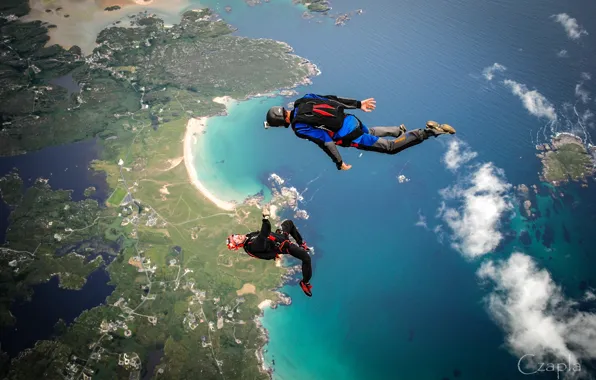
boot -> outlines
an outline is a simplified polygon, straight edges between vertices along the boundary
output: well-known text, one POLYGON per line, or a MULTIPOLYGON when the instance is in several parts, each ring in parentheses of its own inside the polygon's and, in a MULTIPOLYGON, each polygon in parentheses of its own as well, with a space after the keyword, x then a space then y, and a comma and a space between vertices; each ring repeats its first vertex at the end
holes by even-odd
POLYGON ((311 291, 312 287, 313 286, 308 283, 306 283, 302 280, 301 282, 300 280, 300 286, 303 291, 308 297, 312 297, 312 293, 311 291))
POLYGON ((428 134, 429 135, 435 136, 435 137, 442 134, 454 134, 457 132, 454 128, 447 124, 440 124, 435 121, 427 121, 425 130, 428 134))

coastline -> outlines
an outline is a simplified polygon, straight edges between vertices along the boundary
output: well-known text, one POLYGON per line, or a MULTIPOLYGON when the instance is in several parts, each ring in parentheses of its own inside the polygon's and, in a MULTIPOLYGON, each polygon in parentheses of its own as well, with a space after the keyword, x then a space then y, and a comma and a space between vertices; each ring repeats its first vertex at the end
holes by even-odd
MULTIPOLYGON (((280 291, 286 284, 292 283, 296 274, 300 270, 299 266, 292 267, 284 265, 281 260, 276 260, 275 266, 285 268, 284 273, 280 276, 279 283, 272 289, 276 297, 260 300, 258 306, 259 311, 253 318, 262 338, 257 345, 255 352, 260 371, 273 379, 274 365, 268 362, 265 356, 266 347, 270 339, 270 332, 265 328, 264 319, 266 309, 275 309, 280 306, 289 306, 292 302, 292 298, 280 291)), ((189 120, 184 141, 185 146, 184 153, 187 171, 193 185, 208 199, 217 206, 223 209, 230 208, 240 205, 253 205, 258 207, 261 200, 257 197, 249 197, 243 201, 239 200, 237 204, 222 201, 218 199, 217 194, 212 193, 198 180, 194 163, 195 157, 192 147, 196 142, 196 134, 202 134, 207 127, 209 116, 189 120)), ((273 197, 269 205, 273 220, 278 219, 281 211, 287 207, 295 212, 295 218, 309 219, 305 210, 298 210, 297 203, 301 197, 297 189, 284 187, 285 180, 273 172, 270 177, 268 186, 272 189, 273 197)), ((230 96, 219 96, 212 99, 213 102, 224 105, 225 109, 213 116, 223 116, 232 111, 231 106, 238 103, 255 98, 278 97, 286 97, 295 95, 290 89, 283 89, 264 93, 252 94, 241 100, 236 99, 230 96)), ((312 73, 317 75, 321 72, 313 65, 312 73)), ((303 81, 295 86, 307 83, 303 81)))
POLYGON ((193 147, 197 142, 197 135, 201 135, 206 128, 208 117, 201 117, 199 118, 192 118, 188 120, 184 140, 184 161, 188 178, 191 183, 203 196, 220 209, 228 211, 233 211, 236 205, 233 203, 221 200, 207 189, 199 180, 195 167, 193 163, 194 157, 193 147))
MULTIPOLYGON (((197 141, 196 134, 203 134, 207 127, 207 122, 211 116, 202 117, 189 119, 184 138, 184 160, 189 180, 202 195, 222 210, 231 211, 236 209, 237 204, 221 200, 211 192, 199 181, 194 164, 194 157, 193 146, 197 141)), ((268 365, 264 355, 264 350, 270 339, 269 332, 264 326, 262 320, 265 314, 265 309, 276 309, 279 305, 288 306, 292 303, 291 297, 281 292, 282 287, 291 281, 298 268, 285 267, 286 271, 280 278, 279 284, 273 289, 276 295, 273 300, 269 299, 262 300, 258 306, 259 312, 253 319, 263 338, 261 343, 256 346, 255 355, 259 364, 259 370, 273 379, 274 368, 268 365)), ((298 87, 312 84, 311 77, 320 75, 321 71, 315 64, 306 59, 302 59, 302 63, 308 66, 308 73, 303 79, 291 86, 261 93, 250 94, 238 100, 227 95, 215 97, 211 101, 224 105, 225 109, 221 112, 214 116, 224 116, 228 114, 230 105, 254 98, 265 97, 289 97, 298 94, 294 89, 298 87)), ((274 219, 278 217, 281 206, 271 205, 270 210, 274 219)), ((296 56, 290 52, 294 50, 285 42, 279 42, 290 48, 288 54, 296 56)), ((279 267, 284 265, 279 260, 274 264, 279 267)), ((249 196, 242 204, 247 204, 251 201, 249 196)))
MULTIPOLYGON (((269 332, 264 326, 262 320, 265 314, 265 309, 275 309, 280 305, 289 306, 292 302, 292 298, 276 289, 276 300, 266 299, 260 302, 258 306, 260 313, 254 317, 254 321, 263 338, 263 342, 257 348, 255 354, 259 363, 261 372, 268 374, 271 380, 273 377, 274 367, 268 367, 264 354, 264 350, 270 339, 269 332)), ((288 280, 287 276, 282 276, 282 281, 278 289, 280 289, 288 280)))

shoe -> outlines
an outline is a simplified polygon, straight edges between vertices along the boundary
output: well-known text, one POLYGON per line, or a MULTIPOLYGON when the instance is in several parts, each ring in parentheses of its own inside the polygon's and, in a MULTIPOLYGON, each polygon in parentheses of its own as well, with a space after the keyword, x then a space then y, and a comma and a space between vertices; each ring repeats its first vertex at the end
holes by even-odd
POLYGON ((312 293, 311 291, 312 287, 313 286, 308 283, 303 282, 305 281, 300 281, 300 286, 303 291, 308 297, 312 297, 312 293))
POLYGON ((427 121, 426 126, 426 130, 435 136, 443 134, 455 134, 456 130, 451 126, 447 124, 440 124, 435 121, 427 121))
POLYGON ((304 241, 301 245, 300 243, 300 247, 305 250, 308 251, 310 251, 310 246, 309 248, 305 242, 304 241))
POLYGON ((403 124, 402 123, 399 127, 400 131, 403 133, 407 132, 407 129, 405 125, 403 124))

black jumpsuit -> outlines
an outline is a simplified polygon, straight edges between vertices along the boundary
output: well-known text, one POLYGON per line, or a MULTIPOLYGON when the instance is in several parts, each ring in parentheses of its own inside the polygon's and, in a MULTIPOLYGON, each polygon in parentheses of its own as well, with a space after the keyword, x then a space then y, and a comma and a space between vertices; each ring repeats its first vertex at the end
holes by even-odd
POLYGON ((308 283, 312 276, 311 258, 307 251, 301 247, 303 240, 294 223, 290 220, 285 220, 281 225, 281 231, 272 232, 270 223, 268 219, 263 219, 261 230, 247 234, 247 239, 244 245, 245 251, 252 256, 261 259, 270 260, 275 259, 277 254, 288 254, 302 261, 302 266, 303 282, 308 283), (289 236, 292 236, 296 242, 296 244, 289 241, 289 236))

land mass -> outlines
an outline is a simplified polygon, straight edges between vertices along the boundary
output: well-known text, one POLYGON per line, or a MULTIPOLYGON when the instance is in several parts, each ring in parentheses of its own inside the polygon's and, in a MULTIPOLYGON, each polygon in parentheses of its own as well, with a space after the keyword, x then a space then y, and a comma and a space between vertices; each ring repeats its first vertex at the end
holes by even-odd
MULTIPOLYGON (((52 189, 48 180, 40 179, 26 190, 17 170, 0 179, 1 196, 11 209, 7 241, 0 249, 0 274, 1 278, 0 325, 5 326, 15 323, 9 308, 17 297, 31 297, 31 286, 59 275, 61 287, 80 288, 89 273, 105 265, 115 289, 104 304, 84 312, 69 326, 62 325, 56 338, 43 340, 0 367, 0 378, 92 379, 138 379, 146 374, 168 379, 224 378, 229 379, 259 379, 268 377, 259 364, 265 337, 256 317, 262 312, 258 305, 290 301, 275 291, 288 271, 270 262, 250 259, 247 255, 230 254, 222 242, 228 234, 259 225, 260 211, 254 203, 241 204, 230 210, 219 209, 200 194, 188 178, 185 166, 180 164, 187 120, 222 113, 226 107, 212 99, 225 95, 240 99, 297 85, 314 73, 313 64, 292 54, 289 45, 266 39, 253 40, 232 35, 233 29, 206 9, 186 12, 178 24, 167 27, 161 19, 147 14, 137 14, 132 23, 135 28, 111 27, 100 32, 93 54, 85 56, 78 47, 47 46, 50 24, 38 21, 23 22, 18 19, 29 12, 27 1, 11 0, 0 5, 0 29, 4 38, 0 46, 0 155, 22 154, 49 146, 95 138, 102 149, 101 157, 92 164, 93 169, 105 172, 112 193, 103 205, 92 199, 73 202, 69 191, 52 189), (57 84, 56 78, 69 78, 77 88, 57 84), (160 357, 157 363, 149 364, 153 355, 160 357)), ((287 203, 298 196, 290 190, 281 190, 278 197, 287 203)))
POLYGON ((325 0, 293 0, 295 4, 296 3, 301 4, 306 6, 309 11, 314 12, 327 12, 332 9, 329 3, 329 1, 325 0))
POLYGON ((556 186, 569 181, 583 181, 585 186, 587 186, 587 178, 592 177, 596 172, 596 149, 592 147, 587 148, 579 137, 568 133, 561 133, 551 139, 551 144, 544 144, 537 147, 541 152, 536 155, 541 159, 543 167, 541 175, 541 180, 551 183, 556 186))

